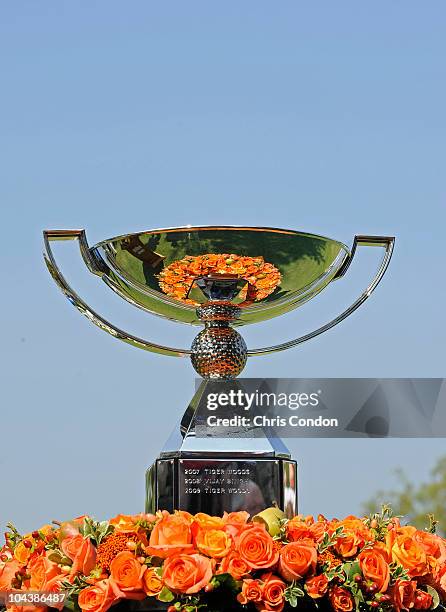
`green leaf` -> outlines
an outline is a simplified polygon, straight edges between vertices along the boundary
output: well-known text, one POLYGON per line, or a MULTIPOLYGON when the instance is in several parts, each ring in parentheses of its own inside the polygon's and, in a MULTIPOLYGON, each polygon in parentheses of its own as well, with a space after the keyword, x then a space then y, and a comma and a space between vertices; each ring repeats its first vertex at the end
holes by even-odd
POLYGON ((288 602, 291 607, 297 607, 299 598, 305 597, 305 592, 297 582, 293 581, 284 591, 284 599, 288 602))
POLYGON ((81 610, 79 606, 77 601, 77 597, 66 597, 65 601, 64 602, 64 610, 66 609, 70 611, 71 612, 80 612, 81 610))
POLYGON ((220 574, 216 575, 212 578, 212 582, 216 588, 223 586, 229 590, 234 593, 239 591, 237 583, 231 574, 227 573, 223 573, 225 574, 220 574))
POLYGON ((167 587, 163 587, 163 588, 157 597, 159 601, 166 603, 168 603, 174 600, 175 596, 174 595, 167 587))
POLYGON ((348 562, 343 564, 342 566, 342 570, 345 574, 348 582, 354 582, 356 574, 357 575, 361 575, 361 571, 360 564, 356 561, 352 562, 348 562))

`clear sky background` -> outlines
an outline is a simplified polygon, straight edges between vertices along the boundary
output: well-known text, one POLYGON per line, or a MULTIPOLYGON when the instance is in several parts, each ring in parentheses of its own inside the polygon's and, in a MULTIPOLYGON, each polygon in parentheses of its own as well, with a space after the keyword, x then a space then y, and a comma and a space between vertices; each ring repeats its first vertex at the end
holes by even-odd
MULTIPOLYGON (((51 280, 42 261, 41 229, 86 227, 90 243, 129 231, 189 224, 236 224, 276 226, 325 234, 351 244, 355 232, 397 235, 396 251, 389 272, 369 302, 341 326, 290 352, 251 359, 244 375, 252 377, 425 377, 445 375, 445 211, 446 5, 443 1, 309 2, 171 2, 96 0, 91 2, 3 1, 0 8, 0 191, 3 250, 1 374, 0 524, 12 519, 25 530, 44 522, 91 512, 100 519, 121 512, 138 512, 143 508, 145 468, 152 462, 193 393, 194 373, 188 361, 147 354, 120 343, 91 325, 68 304, 51 280)), ((445 440, 290 440, 289 446, 301 467, 300 510, 337 515, 355 512, 376 489, 395 485, 392 468, 403 465, 416 483, 426 478, 437 457, 446 450, 445 440)), ((74 243, 58 244, 62 268, 84 298, 120 326, 161 343, 188 346, 197 330, 152 317, 125 304, 84 268, 74 243)), ((360 292, 375 269, 378 252, 361 256, 346 277, 303 308, 270 322, 244 329, 250 347, 274 343, 302 334, 336 314, 360 292)))

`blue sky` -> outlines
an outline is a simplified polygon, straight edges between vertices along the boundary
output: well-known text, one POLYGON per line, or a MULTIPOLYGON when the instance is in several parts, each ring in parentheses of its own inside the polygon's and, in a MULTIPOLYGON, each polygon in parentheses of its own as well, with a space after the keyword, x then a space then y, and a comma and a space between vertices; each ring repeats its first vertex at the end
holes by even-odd
MULTIPOLYGON (((77 2, 3 2, 0 11, 1 114, 0 189, 4 241, 2 319, 0 490, 0 524, 12 519, 25 530, 52 518, 62 519, 88 512, 101 518, 120 512, 138 512, 143 506, 143 476, 193 392, 193 371, 188 362, 146 354, 113 340, 86 322, 60 295, 45 270, 41 256, 41 229, 85 227, 91 242, 130 231, 187 224, 239 224, 287 227, 324 234, 351 243, 355 233, 396 234, 397 248, 387 276, 370 301, 340 327, 293 351, 250 360, 244 375, 252 377, 384 377, 444 375, 444 228, 446 221, 444 169, 446 88, 444 27, 446 11, 444 2, 397 1, 312 3, 248 1, 241 3, 114 1, 77 2)), ((358 511, 361 503, 377 489, 395 485, 392 468, 403 465, 418 483, 445 449, 444 440, 290 441, 289 445, 301 466, 300 497, 302 511, 339 515, 358 511)), ((148 316, 123 303, 83 267, 74 244, 59 245, 61 264, 75 287, 98 309, 120 326, 163 343, 188 346, 196 330, 148 316)), ((310 304, 279 319, 245 329, 249 346, 275 343, 306 332, 344 308, 364 286, 376 263, 376 253, 362 256, 347 277, 310 304)))

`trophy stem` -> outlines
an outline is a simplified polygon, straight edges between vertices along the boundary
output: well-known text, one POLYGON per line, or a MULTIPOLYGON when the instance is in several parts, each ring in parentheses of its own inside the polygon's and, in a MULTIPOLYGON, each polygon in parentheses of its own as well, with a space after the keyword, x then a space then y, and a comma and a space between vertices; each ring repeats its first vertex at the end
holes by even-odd
POLYGON ((232 437, 224 438, 208 435, 200 436, 200 428, 206 416, 206 397, 209 390, 215 391, 216 382, 202 381, 187 408, 179 424, 174 430, 156 461, 146 472, 146 512, 154 512, 159 509, 171 510, 182 509, 192 513, 203 512, 214 515, 243 509, 255 515, 266 507, 276 504, 290 517, 297 512, 297 464, 291 458, 288 450, 279 438, 269 436, 265 430, 261 437, 232 437))

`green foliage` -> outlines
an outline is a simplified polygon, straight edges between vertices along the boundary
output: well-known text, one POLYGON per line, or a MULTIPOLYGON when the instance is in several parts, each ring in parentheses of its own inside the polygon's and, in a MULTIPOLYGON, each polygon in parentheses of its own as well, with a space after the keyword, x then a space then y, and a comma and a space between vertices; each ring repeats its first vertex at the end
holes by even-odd
POLYGON ((368 513, 373 511, 377 505, 384 503, 391 505, 397 514, 404 515, 408 521, 420 529, 436 530, 438 521, 438 532, 441 536, 446 534, 446 455, 439 459, 431 471, 429 481, 416 486, 401 468, 395 471, 399 481, 398 486, 392 491, 378 491, 373 498, 367 501, 364 506, 364 511, 368 513))
POLYGON ((163 588, 160 593, 159 592, 158 599, 162 602, 167 603, 172 602, 175 598, 174 594, 166 587, 163 587, 163 588))
POLYGON ((344 529, 343 526, 338 526, 335 530, 330 536, 326 531, 324 534, 322 541, 319 543, 318 548, 319 554, 327 550, 327 549, 335 544, 338 538, 342 538, 344 529))
POLYGON ((305 596, 305 592, 301 587, 298 582, 294 581, 285 589, 284 594, 284 599, 288 602, 290 606, 294 608, 298 606, 299 599, 305 596))
POLYGON ((114 531, 114 527, 110 525, 108 521, 103 521, 101 522, 95 521, 89 517, 85 517, 82 528, 81 527, 81 532, 84 537, 89 537, 92 541, 92 542, 98 546, 101 542, 105 538, 114 531))

